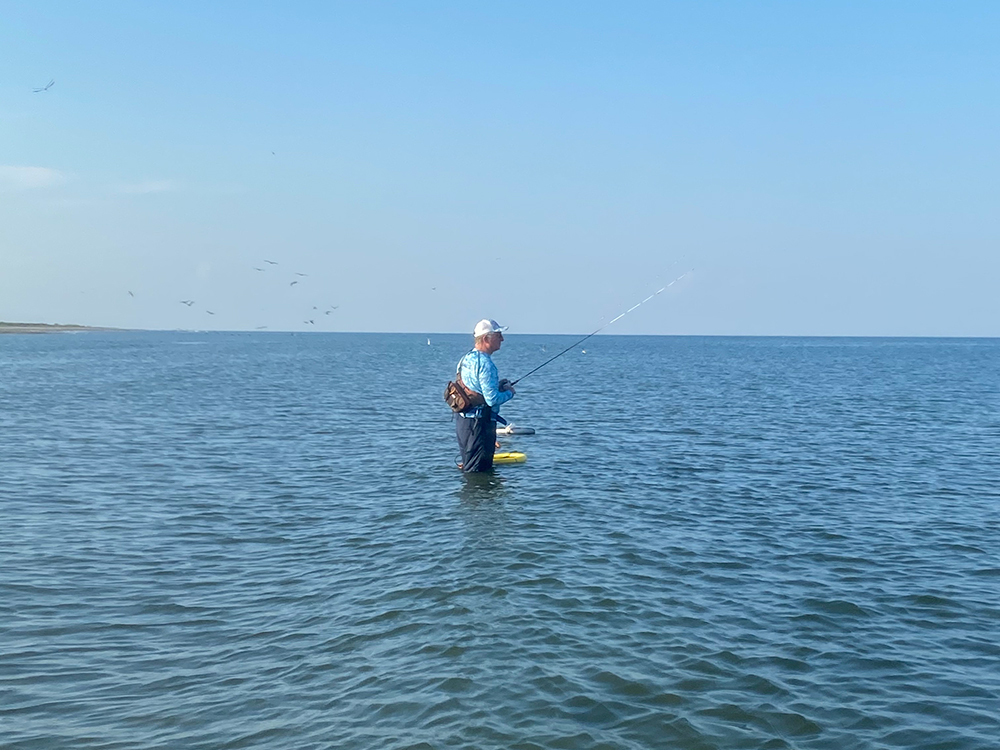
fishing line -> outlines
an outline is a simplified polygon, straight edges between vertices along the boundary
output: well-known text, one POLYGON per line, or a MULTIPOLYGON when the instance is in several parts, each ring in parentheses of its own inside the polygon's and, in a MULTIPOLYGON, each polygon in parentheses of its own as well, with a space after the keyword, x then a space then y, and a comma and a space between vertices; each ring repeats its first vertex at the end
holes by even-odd
POLYGON ((655 297, 691 273, 691 271, 688 271, 617 316, 602 326, 544 362, 516 380, 510 382, 511 386, 515 385, 528 376, 539 370, 556 359, 606 328, 634 310, 655 297))

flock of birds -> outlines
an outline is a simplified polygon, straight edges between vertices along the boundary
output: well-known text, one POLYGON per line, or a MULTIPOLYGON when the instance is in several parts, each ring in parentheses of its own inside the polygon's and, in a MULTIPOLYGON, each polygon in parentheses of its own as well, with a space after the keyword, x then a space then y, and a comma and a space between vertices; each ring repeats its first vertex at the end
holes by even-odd
MULTIPOLYGON (((324 316, 328 316, 339 309, 339 305, 330 305, 325 309, 321 310, 319 306, 314 305, 308 315, 312 316, 302 321, 306 325, 315 325, 317 318, 321 312, 324 316)), ((55 84, 55 79, 51 79, 43 86, 32 88, 34 94, 48 92, 55 84)), ((253 266, 254 271, 263 273, 267 270, 267 266, 279 266, 278 262, 268 259, 263 259, 265 266, 253 266)), ((293 288, 299 285, 301 279, 307 278, 308 274, 295 271, 295 279, 289 282, 289 287, 293 288)), ((183 299, 179 303, 191 308, 197 303, 194 299, 183 299)), ((203 311, 208 315, 215 316, 217 312, 207 308, 203 311)), ((135 293, 129 289, 128 294, 130 298, 135 298, 135 293)), ((258 326, 255 330, 265 330, 269 326, 258 326)), ((272 151, 272 156, 276 153, 272 151)))
MULTIPOLYGON (((308 317, 303 320, 304 325, 316 325, 316 320, 321 315, 328 316, 339 309, 339 305, 329 305, 324 310, 314 304, 311 311, 307 312, 308 317)), ((279 266, 278 262, 267 259, 263 259, 264 266, 252 266, 254 271, 263 273, 267 271, 269 266, 279 266)), ((36 87, 31 90, 37 94, 48 92, 56 83, 55 79, 51 79, 43 86, 36 87)), ((296 278, 288 282, 288 287, 293 288, 299 285, 301 279, 308 278, 308 273, 294 272, 296 278)), ((196 301, 192 299, 179 300, 179 303, 191 308, 196 305, 196 301)), ((203 311, 208 315, 215 316, 216 312, 207 308, 203 311)), ((134 292, 130 290, 127 293, 130 298, 135 298, 134 292)), ((255 330, 265 330, 269 326, 258 326, 255 330)), ((436 291, 436 287, 431 287, 431 291, 436 291)), ((276 155, 274 151, 270 151, 272 155, 276 155)))
MULTIPOLYGON (((329 305, 323 310, 318 305, 313 305, 311 310, 308 314, 313 316, 302 321, 306 325, 316 325, 316 319, 320 313, 325 316, 329 316, 339 309, 340 305, 329 305)), ((268 271, 267 266, 279 266, 278 262, 264 258, 265 267, 252 266, 254 271, 264 273, 268 271)), ((287 283, 289 287, 292 288, 300 284, 300 279, 309 278, 308 274, 300 272, 294 272, 294 276, 299 277, 287 283)), ((184 305, 190 309, 196 305, 196 300, 192 299, 184 299, 179 301, 179 304, 184 305)), ((207 315, 215 316, 217 312, 206 307, 204 311, 207 315)), ((257 326, 254 330, 266 330, 269 326, 257 326)), ((135 298, 134 292, 128 289, 127 293, 130 298, 135 298)))

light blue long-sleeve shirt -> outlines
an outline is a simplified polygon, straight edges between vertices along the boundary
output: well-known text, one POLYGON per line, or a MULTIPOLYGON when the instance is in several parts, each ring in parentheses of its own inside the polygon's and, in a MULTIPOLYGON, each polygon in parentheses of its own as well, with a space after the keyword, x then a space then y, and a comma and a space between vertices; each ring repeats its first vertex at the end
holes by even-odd
MULTIPOLYGON (((495 416, 500 405, 510 400, 515 395, 510 391, 500 391, 499 386, 499 378, 498 371, 489 354, 474 349, 463 357, 459 364, 458 371, 463 382, 470 390, 480 393, 495 416)), ((468 416, 477 415, 479 409, 465 413, 468 416)))

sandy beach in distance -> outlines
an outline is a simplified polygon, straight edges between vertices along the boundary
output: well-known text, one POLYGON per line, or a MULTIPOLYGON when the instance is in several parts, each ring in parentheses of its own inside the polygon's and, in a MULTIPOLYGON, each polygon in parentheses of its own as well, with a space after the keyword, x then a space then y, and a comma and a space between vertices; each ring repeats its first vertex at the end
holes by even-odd
POLYGON ((0 334, 9 333, 52 333, 67 332, 98 331, 117 330, 115 329, 68 324, 16 323, 4 322, 0 321, 0 334))

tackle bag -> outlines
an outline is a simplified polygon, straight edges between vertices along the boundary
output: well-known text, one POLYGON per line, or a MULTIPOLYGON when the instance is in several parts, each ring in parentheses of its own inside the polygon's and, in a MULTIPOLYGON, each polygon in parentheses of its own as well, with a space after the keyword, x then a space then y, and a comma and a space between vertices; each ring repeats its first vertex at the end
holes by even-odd
POLYGON ((467 412, 486 403, 484 397, 479 393, 471 390, 464 384, 459 374, 456 372, 456 381, 448 381, 444 394, 444 400, 452 410, 457 413, 467 412))

